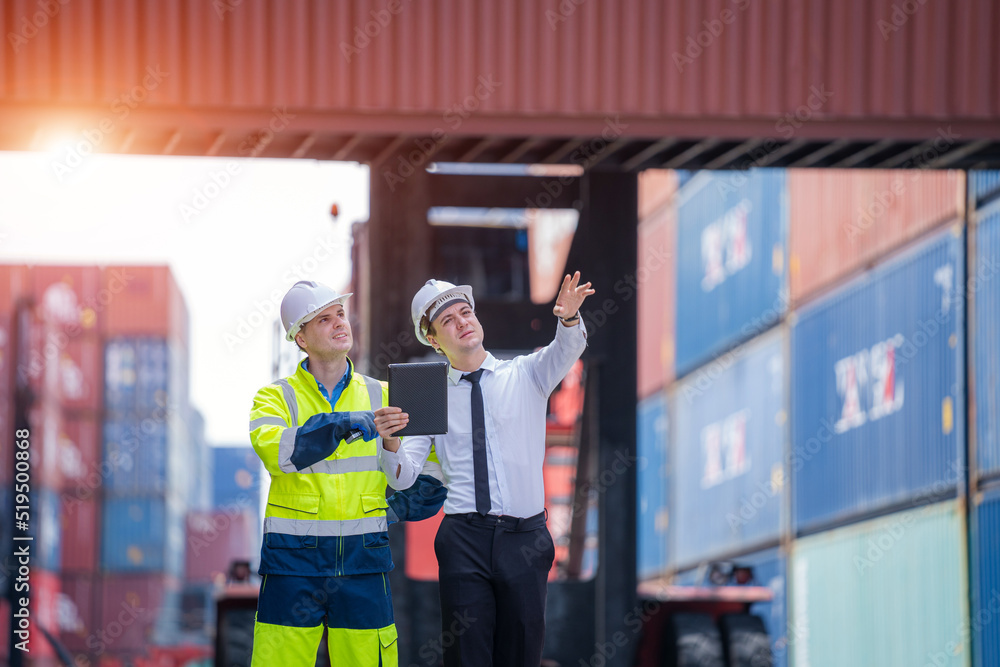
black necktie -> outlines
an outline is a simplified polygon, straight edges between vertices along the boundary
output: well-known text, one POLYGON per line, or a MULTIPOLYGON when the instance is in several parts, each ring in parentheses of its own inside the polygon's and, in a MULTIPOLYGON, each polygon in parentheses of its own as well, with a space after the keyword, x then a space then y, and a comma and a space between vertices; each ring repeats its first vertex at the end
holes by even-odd
POLYGON ((468 380, 472 385, 471 404, 473 447, 474 481, 475 485, 476 511, 483 516, 487 515, 491 508, 486 451, 486 436, 484 406, 480 378, 484 369, 480 369, 475 372, 463 375, 461 379, 468 380))

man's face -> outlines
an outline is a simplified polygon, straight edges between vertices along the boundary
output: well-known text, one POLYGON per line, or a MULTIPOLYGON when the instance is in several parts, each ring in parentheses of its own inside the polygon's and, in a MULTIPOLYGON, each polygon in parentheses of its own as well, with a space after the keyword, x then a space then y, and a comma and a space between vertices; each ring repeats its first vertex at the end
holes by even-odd
POLYGON ((462 354, 482 347, 484 338, 482 328, 471 306, 467 303, 456 303, 444 310, 433 323, 434 334, 428 333, 426 337, 433 347, 441 349, 449 359, 456 354, 462 354))
POLYGON ((353 345, 352 331, 344 307, 339 304, 334 304, 321 312, 303 327, 296 336, 296 340, 310 358, 315 358, 325 361, 345 357, 353 345))

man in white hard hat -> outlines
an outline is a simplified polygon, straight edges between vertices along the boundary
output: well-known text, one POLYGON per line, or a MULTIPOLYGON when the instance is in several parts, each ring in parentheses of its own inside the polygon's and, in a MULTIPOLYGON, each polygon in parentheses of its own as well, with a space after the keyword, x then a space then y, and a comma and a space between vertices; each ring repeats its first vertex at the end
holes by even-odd
MULTIPOLYGON (((456 618, 474 619, 462 633, 450 633, 444 656, 445 666, 538 666, 542 653, 547 575, 554 559, 554 546, 546 525, 543 479, 547 398, 586 348, 586 334, 578 312, 585 298, 594 293, 589 282, 580 286, 580 273, 565 276, 553 312, 559 320, 554 341, 535 353, 501 361, 484 349, 484 333, 477 318, 472 288, 430 279, 414 296, 410 313, 418 340, 446 356, 450 364, 448 395, 449 431, 432 439, 448 490, 444 517, 435 540, 444 632, 456 618)), ((401 451, 410 460, 397 481, 401 487, 409 483, 432 447, 430 436, 405 437, 401 451)), ((399 415, 399 408, 390 408, 376 423, 399 415)))
POLYGON ((312 281, 301 281, 292 286, 281 303, 280 312, 288 341, 293 341, 308 355, 293 375, 259 389, 250 414, 250 440, 271 476, 259 572, 263 576, 254 633, 253 666, 313 666, 325 625, 332 665, 397 666, 396 636, 387 573, 392 567, 387 530, 390 519, 415 520, 436 514, 446 494, 438 481, 423 476, 406 493, 411 497, 398 504, 386 500, 387 483, 394 488, 410 487, 417 474, 399 454, 400 439, 392 436, 405 424, 405 414, 385 408, 387 389, 378 381, 355 372, 347 355, 354 341, 344 305, 349 296, 312 281), (395 481, 400 470, 407 476, 405 486, 395 481), (405 515, 394 517, 392 507, 405 515))

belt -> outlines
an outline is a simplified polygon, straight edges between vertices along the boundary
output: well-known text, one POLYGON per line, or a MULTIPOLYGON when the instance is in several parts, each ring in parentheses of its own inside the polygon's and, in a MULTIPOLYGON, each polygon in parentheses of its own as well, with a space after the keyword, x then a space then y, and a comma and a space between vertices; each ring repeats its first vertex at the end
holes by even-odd
POLYGON ((490 515, 483 516, 476 512, 464 514, 447 514, 444 518, 462 519, 471 524, 475 525, 504 528, 517 531, 533 530, 545 526, 547 517, 547 509, 531 517, 523 518, 505 515, 490 515))

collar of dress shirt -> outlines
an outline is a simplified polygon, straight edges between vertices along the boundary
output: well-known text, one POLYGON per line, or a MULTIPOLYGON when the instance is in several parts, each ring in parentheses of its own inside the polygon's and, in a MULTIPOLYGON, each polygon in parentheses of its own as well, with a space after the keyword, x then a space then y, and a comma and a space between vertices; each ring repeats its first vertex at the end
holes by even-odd
MULTIPOLYGON (((467 374, 470 371, 461 371, 449 366, 448 374, 449 380, 452 386, 457 386, 463 375, 467 374)), ((485 369, 492 373, 495 369, 497 361, 495 357, 491 353, 487 352, 487 357, 481 365, 480 367, 485 369)))

